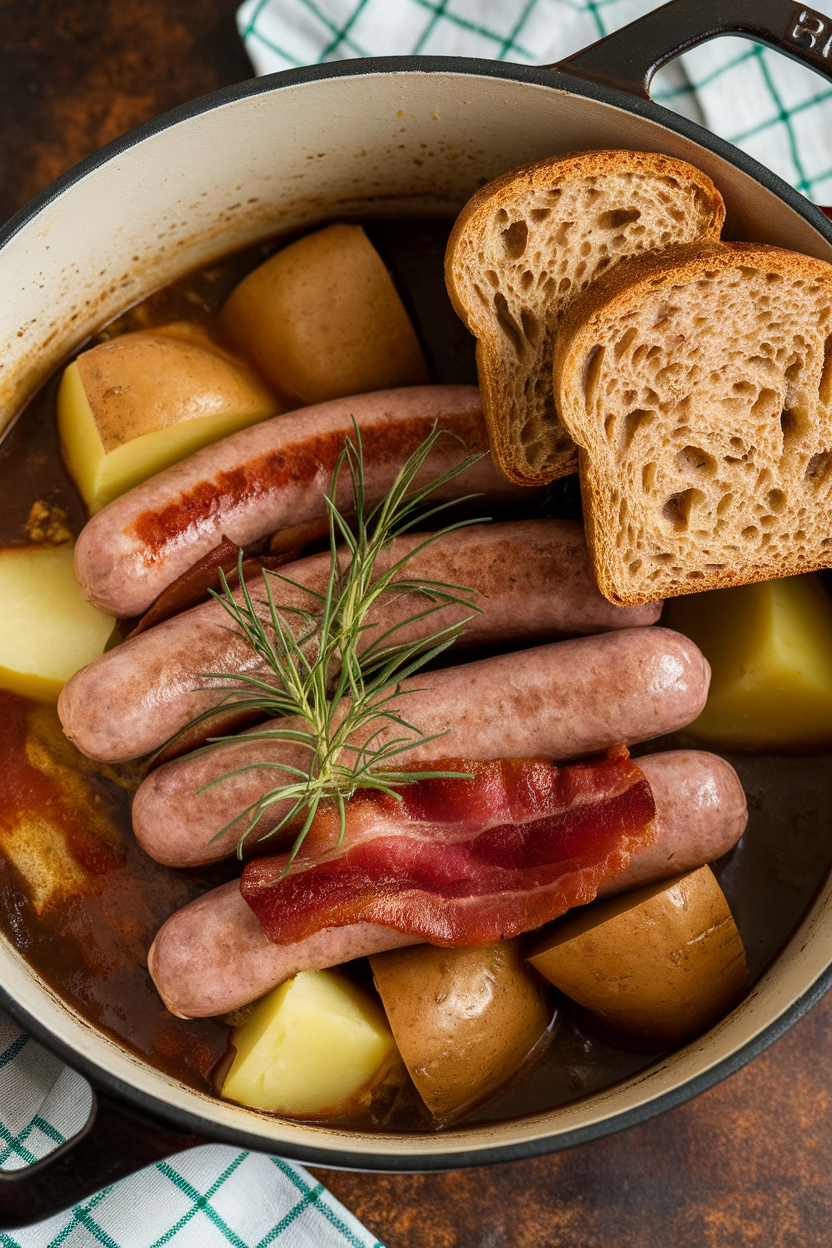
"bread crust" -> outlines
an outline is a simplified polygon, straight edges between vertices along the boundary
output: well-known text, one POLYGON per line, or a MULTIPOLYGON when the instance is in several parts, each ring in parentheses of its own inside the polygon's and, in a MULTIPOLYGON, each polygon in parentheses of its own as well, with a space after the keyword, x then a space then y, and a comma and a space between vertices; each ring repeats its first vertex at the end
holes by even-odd
MULTIPOLYGON (((570 305, 561 325, 553 359, 553 384, 560 417, 579 447, 581 486, 587 539, 601 592, 618 605, 635 605, 661 598, 804 573, 832 566, 832 525, 827 529, 826 510, 816 502, 815 515, 800 521, 806 544, 760 558, 760 551, 749 551, 744 559, 730 558, 726 547, 723 566, 693 572, 695 580, 657 576, 652 582, 626 574, 621 553, 621 524, 610 523, 610 499, 619 484, 599 462, 603 444, 597 420, 586 408, 587 371, 615 328, 646 314, 666 296, 728 274, 770 273, 808 290, 804 318, 788 327, 788 332, 807 342, 807 370, 817 375, 809 388, 818 400, 805 419, 812 424, 817 444, 803 451, 803 458, 823 458, 832 447, 832 390, 832 265, 818 259, 764 244, 730 242, 680 247, 662 254, 627 260, 600 278, 570 305), (817 318, 818 304, 825 318, 817 318)), ((788 474, 786 435, 780 435, 779 458, 759 459, 754 467, 761 473, 768 470, 772 492, 789 491, 796 473, 788 474)), ((688 440, 719 460, 718 453, 696 427, 697 405, 691 401, 692 419, 685 429, 688 440)), ((684 340, 669 345, 667 358, 673 363, 691 358, 697 343, 684 340)), ((722 325, 710 332, 722 337, 726 354, 732 346, 731 325, 722 325)), ((778 376, 786 395, 789 383, 772 360, 768 385, 773 387, 778 376)), ((747 436, 748 422, 743 417, 732 430, 738 442, 747 436)), ((768 423, 781 425, 788 412, 780 405, 768 423)), ((646 540, 647 557, 665 557, 646 540)), ((766 326, 760 329, 760 352, 765 349, 766 326)), ((628 495, 628 516, 639 510, 628 495)), ((736 389, 746 380, 738 375, 736 389)))
MULTIPOLYGON (((551 347, 562 312, 586 275, 566 279, 567 294, 561 278, 552 297, 530 296, 529 307, 534 303, 534 330, 543 337, 539 344, 524 342, 524 318, 507 313, 509 339, 501 328, 497 299, 510 288, 509 269, 518 256, 509 256, 500 268, 490 266, 496 223, 504 217, 504 236, 526 216, 530 239, 538 233, 535 215, 549 211, 539 205, 586 185, 590 198, 599 185, 612 191, 616 212, 605 215, 626 218, 621 226, 610 224, 611 234, 590 245, 589 281, 597 268, 612 266, 641 247, 645 228, 637 223, 641 214, 622 198, 628 180, 641 189, 646 178, 654 191, 669 190, 689 205, 685 220, 669 219, 663 223, 674 242, 686 231, 705 241, 719 239, 726 211, 720 193, 708 176, 686 162, 660 153, 622 150, 597 150, 552 157, 504 174, 476 192, 459 214, 450 236, 445 257, 446 285, 454 308, 477 339, 477 363, 485 417, 495 462, 508 479, 520 485, 538 486, 577 470, 577 451, 553 410, 549 386, 551 347), (536 435, 532 447, 524 443, 531 407, 536 435)), ((551 257, 553 269, 569 248, 551 257)), ((677 201, 670 210, 681 216, 677 201)), ((538 272, 535 293, 541 286, 538 272)))

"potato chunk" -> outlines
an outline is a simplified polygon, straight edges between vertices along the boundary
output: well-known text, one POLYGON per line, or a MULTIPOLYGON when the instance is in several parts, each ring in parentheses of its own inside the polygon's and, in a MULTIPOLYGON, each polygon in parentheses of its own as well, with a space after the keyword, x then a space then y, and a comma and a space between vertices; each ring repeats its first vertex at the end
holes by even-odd
POLYGON ((542 982, 524 966, 516 939, 475 947, 448 948, 420 945, 373 955, 370 960, 377 986, 402 1057, 418 1091, 431 1113, 440 1121, 451 1120, 491 1096, 521 1068, 547 1032, 552 1014, 542 982))
POLYGON ((288 245, 247 276, 230 295, 222 311, 223 322, 238 350, 249 358, 268 381, 289 401, 305 404, 386 388, 427 383, 429 374, 419 341, 384 263, 360 226, 336 223, 288 245))
POLYGON ((532 965, 564 994, 584 1008, 604 1031, 620 1034, 648 1048, 663 1048, 682 1042, 704 1031, 734 1006, 746 987, 748 973, 743 943, 721 889, 708 866, 672 879, 648 886, 586 908, 558 922, 551 936, 528 957, 532 965))
POLYGON ((55 701, 66 681, 79 669, 101 655, 116 621, 85 601, 74 574, 72 545, 30 545, 0 549, 0 687, 43 701, 55 701))
POLYGON ((370 996, 338 971, 303 972, 278 987, 259 1002, 249 1020, 233 1032, 232 1042, 237 1052, 222 1089, 222 1096, 249 1106, 291 1117, 308 1118, 337 1116, 358 1104, 383 1077, 395 1056, 395 1045, 382 1010, 370 996))
POLYGON ((693 638, 711 664, 712 676, 707 705, 687 731, 703 742, 735 749, 768 750, 817 748, 832 744, 832 604, 817 573, 677 598, 666 604, 663 623, 693 638))
POLYGON ((58 421, 63 454, 68 469, 92 514, 127 490, 207 444, 279 411, 276 400, 245 366, 214 346, 206 336, 161 331, 127 333, 84 352, 65 370, 58 395, 58 421))

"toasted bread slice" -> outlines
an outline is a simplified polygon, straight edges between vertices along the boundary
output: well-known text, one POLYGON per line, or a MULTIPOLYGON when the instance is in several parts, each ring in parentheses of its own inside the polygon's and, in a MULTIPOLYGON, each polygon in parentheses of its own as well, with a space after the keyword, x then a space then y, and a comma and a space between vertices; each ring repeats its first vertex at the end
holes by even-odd
POLYGON ((624 262, 575 300, 563 319, 554 357, 554 394, 563 423, 579 447, 586 529, 599 587, 612 602, 629 605, 707 589, 776 578, 832 565, 832 264, 762 244, 731 243, 692 247, 624 262))
POLYGON ((477 358, 482 401, 494 458, 506 477, 519 484, 537 486, 577 470, 575 446, 555 415, 551 385, 552 351, 558 325, 568 303, 600 273, 626 257, 675 244, 718 240, 725 214, 723 199, 708 177, 684 161, 657 154, 616 150, 588 152, 548 159, 505 174, 476 193, 461 212, 449 239, 445 262, 446 284, 455 308, 477 340, 477 358))

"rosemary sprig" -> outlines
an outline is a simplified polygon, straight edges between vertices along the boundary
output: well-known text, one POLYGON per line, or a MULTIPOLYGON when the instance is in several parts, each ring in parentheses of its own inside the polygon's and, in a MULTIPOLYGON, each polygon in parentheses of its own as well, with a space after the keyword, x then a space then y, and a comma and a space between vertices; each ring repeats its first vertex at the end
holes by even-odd
MULTIPOLYGON (((269 681, 237 674, 207 673, 203 676, 227 694, 220 704, 191 723, 229 707, 256 710, 277 718, 292 717, 292 723, 246 734, 245 740, 283 741, 304 746, 311 756, 308 771, 276 762, 260 762, 232 770, 211 781, 200 792, 246 771, 274 767, 292 778, 268 791, 226 825, 212 839, 216 841, 242 820, 246 823, 237 845, 238 857, 262 817, 275 804, 288 804, 288 810, 260 841, 302 819, 287 865, 292 865, 321 803, 334 803, 340 815, 340 840, 345 832, 345 803, 358 789, 373 788, 401 800, 399 788, 417 779, 460 777, 461 772, 409 771, 396 766, 397 755, 445 734, 425 735, 393 706, 402 682, 457 641, 469 621, 481 610, 473 601, 476 591, 461 585, 405 576, 406 563, 437 538, 483 519, 457 521, 431 533, 377 576, 376 569, 381 554, 393 540, 462 499, 438 503, 425 510, 425 502, 439 488, 470 467, 480 456, 466 456, 454 467, 423 486, 413 483, 443 431, 436 427, 403 465, 386 497, 367 513, 361 432, 354 420, 354 439, 348 438, 335 466, 327 496, 331 560, 324 593, 300 585, 280 573, 263 571, 266 598, 258 611, 242 576, 242 551, 238 561, 240 603, 221 572, 222 591, 215 596, 271 674, 269 681), (418 594, 428 599, 430 605, 370 638, 368 616, 384 596, 418 594), (397 631, 425 620, 453 603, 471 609, 461 621, 410 641, 396 641, 397 631), (274 582, 290 584, 315 600, 313 610, 284 606, 275 600, 274 582), (344 468, 351 476, 353 528, 335 504, 337 485, 344 468)), ((239 737, 210 737, 207 749, 239 737)))

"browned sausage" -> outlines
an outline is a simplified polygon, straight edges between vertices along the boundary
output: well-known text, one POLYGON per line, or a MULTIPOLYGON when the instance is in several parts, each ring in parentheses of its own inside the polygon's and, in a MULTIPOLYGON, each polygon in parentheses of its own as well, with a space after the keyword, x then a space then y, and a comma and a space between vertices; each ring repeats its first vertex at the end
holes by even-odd
MULTIPOLYGON (((355 957, 419 942, 392 929, 363 924, 325 929, 295 944, 279 945, 270 942, 240 894, 238 881, 230 881, 179 910, 162 926, 149 952, 148 965, 157 988, 169 1010, 182 1017, 200 1017, 223 1013, 254 1000, 299 971, 321 969, 355 957)), ((609 895, 710 863, 731 849, 742 834, 747 820, 745 797, 735 772, 724 760, 710 753, 678 750, 637 760, 654 790, 657 831, 656 841, 633 857, 627 871, 603 884, 598 894, 609 895)))
MULTIPOLYGON (((367 503, 385 496, 404 461, 437 425, 453 435, 441 438, 416 481, 423 483, 446 472, 467 454, 484 454, 484 458, 431 496, 440 499, 482 492, 492 499, 516 499, 524 493, 501 478, 491 463, 478 390, 469 386, 422 386, 375 392, 332 401, 269 419, 233 434, 175 464, 101 509, 83 529, 75 549, 75 572, 88 600, 118 618, 142 614, 165 587, 226 538, 244 547, 284 527, 300 525, 326 515, 324 499, 335 463, 356 418, 363 438, 367 503)), ((347 472, 339 480, 338 506, 348 507, 352 498, 347 472)))
MULTIPOLYGON (((214 599, 185 612, 120 645, 77 673, 62 690, 57 708, 67 737, 88 757, 109 762, 136 758, 155 750, 202 712, 216 705, 226 694, 198 678, 205 672, 244 673, 268 680, 269 672, 214 599)), ((653 624, 659 616, 662 602, 631 608, 614 607, 598 591, 579 521, 528 520, 511 523, 473 526, 442 536, 408 562, 404 573, 410 578, 436 580, 475 589, 474 605, 482 611, 469 621, 463 639, 466 645, 551 638, 653 624)), ((378 626, 365 634, 366 641, 429 607, 427 598, 389 593, 383 610, 367 618, 378 626)), ((320 592, 325 588, 331 560, 328 554, 308 557, 280 570, 282 576, 320 592)), ((405 629, 399 629, 392 640, 405 642, 468 617, 470 609, 451 605, 405 629)), ((316 599, 281 580, 271 579, 275 598, 290 607, 316 610, 316 599)), ((425 539, 423 534, 399 538, 376 564, 379 574, 425 539)), ((248 586, 255 601, 266 599, 260 575, 248 586)), ((216 733, 215 720, 210 719, 202 726, 201 739, 216 733)), ((189 745, 199 744, 200 737, 191 737, 189 745)), ((285 616, 291 625, 297 617, 285 616)))
MULTIPOLYGON (((634 744, 686 726, 701 712, 707 693, 711 669, 697 647, 682 635, 659 626, 631 629, 566 641, 418 675, 402 683, 403 692, 394 705, 425 734, 445 734, 398 757, 400 762, 446 757, 467 757, 478 761, 503 757, 547 757, 561 760, 603 750, 617 743, 634 744)), ((226 823, 288 776, 273 767, 243 772, 201 793, 197 792, 212 779, 253 763, 279 763, 307 769, 309 756, 302 746, 247 738, 243 733, 235 742, 165 764, 145 778, 133 802, 133 827, 140 844, 157 860, 171 866, 190 866, 217 860, 233 852, 244 825, 234 827, 209 844, 226 823)), ((286 812, 289 806, 275 804, 257 832, 268 832, 286 812)), ((273 721, 285 727, 294 721, 273 721)))

